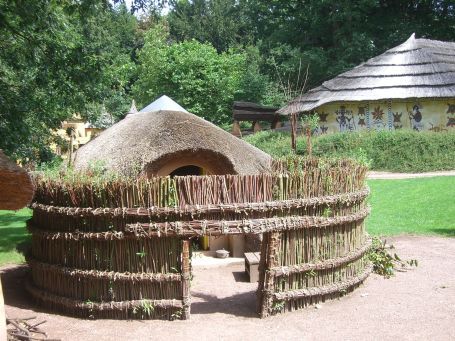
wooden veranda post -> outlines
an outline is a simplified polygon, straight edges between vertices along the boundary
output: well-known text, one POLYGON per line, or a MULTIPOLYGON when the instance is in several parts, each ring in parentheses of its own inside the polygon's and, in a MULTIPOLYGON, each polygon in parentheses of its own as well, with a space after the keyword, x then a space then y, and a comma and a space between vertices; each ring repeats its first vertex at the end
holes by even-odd
POLYGON ((182 243, 182 299, 183 305, 182 320, 186 320, 190 318, 190 309, 191 305, 190 288, 191 273, 190 262, 190 243, 191 243, 189 239, 185 239, 182 243))
POLYGON ((290 116, 291 130, 291 146, 294 152, 296 151, 296 147, 297 129, 297 115, 296 113, 292 113, 290 116))

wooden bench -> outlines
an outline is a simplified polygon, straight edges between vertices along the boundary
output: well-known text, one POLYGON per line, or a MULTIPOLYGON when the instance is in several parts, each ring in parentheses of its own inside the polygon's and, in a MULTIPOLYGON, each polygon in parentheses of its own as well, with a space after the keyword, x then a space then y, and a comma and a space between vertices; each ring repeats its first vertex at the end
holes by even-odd
POLYGON ((251 252, 249 253, 245 253, 245 270, 249 277, 251 283, 260 281, 259 280, 259 272, 258 267, 259 269, 260 253, 258 252, 251 252))

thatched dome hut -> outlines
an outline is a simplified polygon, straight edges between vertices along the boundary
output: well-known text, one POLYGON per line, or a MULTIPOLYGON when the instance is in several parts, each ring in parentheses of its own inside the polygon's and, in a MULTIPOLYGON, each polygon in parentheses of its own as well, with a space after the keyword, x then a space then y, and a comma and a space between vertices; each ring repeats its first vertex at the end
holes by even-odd
POLYGON ((124 174, 134 175, 144 171, 148 176, 218 174, 257 174, 270 169, 271 160, 270 156, 245 142, 235 137, 209 122, 188 112, 168 97, 163 96, 137 113, 128 114, 126 118, 106 130, 93 140, 78 150, 75 156, 74 164, 77 169, 83 169, 98 161, 102 162, 106 169, 124 174))
POLYGON ((31 202, 34 192, 34 188, 30 177, 26 171, 7 158, 1 149, 0 152, 0 210, 17 210, 22 208, 31 202))
POLYGON ((319 133, 328 132, 379 129, 391 130, 405 128, 417 130, 446 130, 455 127, 455 43, 415 38, 414 33, 406 42, 379 55, 332 79, 296 98, 278 112, 282 114, 317 112, 320 118, 319 133))

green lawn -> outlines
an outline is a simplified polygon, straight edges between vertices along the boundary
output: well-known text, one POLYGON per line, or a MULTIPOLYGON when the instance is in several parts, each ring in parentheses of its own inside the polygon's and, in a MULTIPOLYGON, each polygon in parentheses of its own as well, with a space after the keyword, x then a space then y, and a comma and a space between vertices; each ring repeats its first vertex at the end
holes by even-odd
MULTIPOLYGON (((455 177, 436 177, 404 180, 368 180, 372 193, 369 201, 372 207, 372 211, 367 223, 367 229, 371 235, 393 235, 406 233, 419 234, 435 234, 455 237, 455 177)), ((31 216, 31 210, 24 209, 17 212, 11 211, 0 211, 0 266, 10 263, 19 263, 25 261, 22 253, 17 251, 17 246, 20 250, 22 245, 30 240, 24 223, 31 216)))
POLYGON ((25 243, 29 242, 30 238, 25 227, 25 222, 31 215, 31 209, 23 209, 17 212, 13 211, 0 211, 0 266, 7 264, 24 262, 24 257, 22 253, 17 250, 17 248, 21 249, 25 243))
POLYGON ((434 177, 432 178, 424 178, 400 180, 368 180, 372 195, 369 200, 373 211, 367 221, 367 230, 374 235, 393 235, 406 233, 419 234, 436 234, 455 237, 455 177, 434 177))

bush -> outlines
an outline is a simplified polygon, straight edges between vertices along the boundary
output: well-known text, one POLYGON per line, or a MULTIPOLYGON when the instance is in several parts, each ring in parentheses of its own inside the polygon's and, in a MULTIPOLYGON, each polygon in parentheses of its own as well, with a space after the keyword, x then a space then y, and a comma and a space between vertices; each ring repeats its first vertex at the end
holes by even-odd
MULTIPOLYGON (((399 172, 420 172, 455 169, 455 131, 446 133, 402 131, 389 131, 357 133, 336 133, 313 138, 313 155, 329 157, 350 157, 369 164, 372 170, 383 170, 399 172)), ((274 156, 280 157, 291 153, 290 145, 291 145, 289 133, 275 132, 260 132, 260 133, 246 137, 246 141, 274 156)), ((306 151, 306 145, 303 137, 298 136, 297 153, 303 155, 306 151)))

